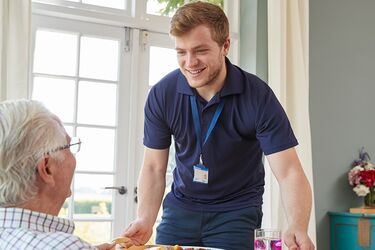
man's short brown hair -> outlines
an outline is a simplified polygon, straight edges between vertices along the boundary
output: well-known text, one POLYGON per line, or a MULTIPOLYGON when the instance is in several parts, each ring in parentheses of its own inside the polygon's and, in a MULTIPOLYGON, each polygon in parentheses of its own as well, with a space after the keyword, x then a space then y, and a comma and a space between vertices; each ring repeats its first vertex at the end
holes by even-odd
POLYGON ((170 32, 171 35, 176 37, 180 36, 194 28, 200 25, 206 25, 210 29, 212 38, 215 41, 221 46, 223 45, 226 40, 229 36, 229 23, 227 18, 223 10, 217 5, 205 2, 198 1, 190 3, 184 5, 179 8, 171 19, 170 32))

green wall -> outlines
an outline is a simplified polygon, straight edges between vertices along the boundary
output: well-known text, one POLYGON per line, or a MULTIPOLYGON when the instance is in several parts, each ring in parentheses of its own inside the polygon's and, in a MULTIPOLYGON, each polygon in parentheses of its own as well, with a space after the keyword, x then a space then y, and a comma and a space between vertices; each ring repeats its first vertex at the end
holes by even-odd
POLYGON ((312 145, 317 231, 317 249, 322 250, 329 249, 329 219, 327 215, 327 211, 347 211, 351 207, 362 205, 362 199, 356 196, 349 185, 347 179, 347 173, 353 160, 358 157, 358 150, 364 145, 375 161, 375 114, 374 109, 375 79, 375 1, 371 0, 354 1, 350 0, 314 0, 309 2, 310 22, 310 68, 310 115, 312 135, 312 145))

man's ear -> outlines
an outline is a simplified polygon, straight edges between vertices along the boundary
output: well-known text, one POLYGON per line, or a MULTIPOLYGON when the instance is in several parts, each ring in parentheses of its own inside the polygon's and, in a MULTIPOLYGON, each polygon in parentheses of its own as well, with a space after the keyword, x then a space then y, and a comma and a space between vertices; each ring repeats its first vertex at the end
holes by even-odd
POLYGON ((53 172, 51 169, 50 163, 51 161, 50 157, 47 155, 46 155, 38 162, 37 167, 37 172, 41 180, 45 183, 50 185, 54 185, 55 183, 53 172))
POLYGON ((225 41, 223 45, 223 47, 224 55, 227 56, 229 52, 230 44, 230 38, 228 37, 225 41))

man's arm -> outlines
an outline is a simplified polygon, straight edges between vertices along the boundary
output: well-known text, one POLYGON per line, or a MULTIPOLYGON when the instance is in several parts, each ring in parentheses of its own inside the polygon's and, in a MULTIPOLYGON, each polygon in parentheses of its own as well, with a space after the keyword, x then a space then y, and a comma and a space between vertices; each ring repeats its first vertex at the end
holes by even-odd
POLYGON ((314 246, 307 234, 308 226, 312 203, 312 192, 310 186, 294 148, 292 148, 272 154, 267 156, 271 169, 279 184, 284 208, 287 216, 288 228, 284 235, 284 241, 286 245, 290 249, 313 250, 314 246))
POLYGON ((143 218, 151 227, 155 223, 165 190, 165 184, 166 172, 168 160, 168 156, 169 150, 167 149, 162 150, 158 150, 146 148, 144 154, 144 162, 140 174, 138 181, 138 218, 143 218))
POLYGON ((138 202, 137 219, 130 224, 129 228, 122 234, 132 239, 133 243, 139 245, 147 243, 152 234, 152 228, 156 220, 165 190, 165 179, 168 160, 169 149, 158 150, 145 147, 144 160, 138 181, 138 202))

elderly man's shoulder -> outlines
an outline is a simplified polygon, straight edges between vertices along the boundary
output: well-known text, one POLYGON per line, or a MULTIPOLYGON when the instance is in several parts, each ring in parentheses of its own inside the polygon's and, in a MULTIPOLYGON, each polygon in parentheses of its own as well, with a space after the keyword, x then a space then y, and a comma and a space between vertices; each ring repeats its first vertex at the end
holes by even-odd
MULTIPOLYGON (((83 250, 88 250, 97 249, 96 247, 83 240, 77 236, 67 233, 61 232, 57 232, 55 233, 51 233, 51 235, 46 234, 46 239, 50 238, 52 243, 52 238, 54 242, 50 245, 53 245, 51 249, 57 250, 61 249, 62 250, 78 250, 76 249, 83 250)), ((46 248, 40 248, 43 249, 48 249, 49 245, 48 246, 48 241, 46 240, 46 248)))
POLYGON ((97 248, 84 241, 78 237, 69 233, 59 232, 42 233, 31 230, 27 230, 19 228, 14 230, 8 230, 0 229, 0 249, 5 250, 13 250, 17 249, 21 250, 45 250, 49 249, 58 250, 93 250, 97 248))

